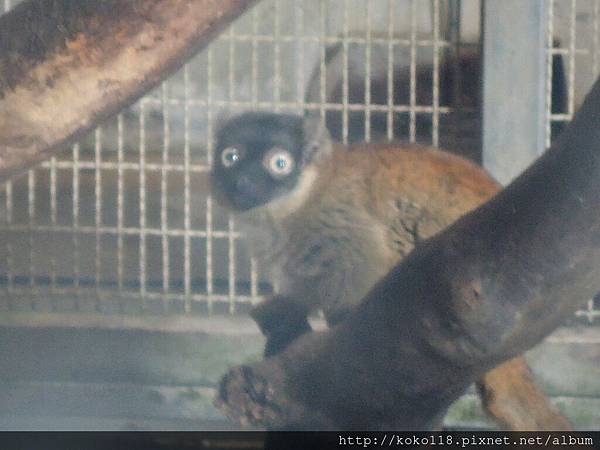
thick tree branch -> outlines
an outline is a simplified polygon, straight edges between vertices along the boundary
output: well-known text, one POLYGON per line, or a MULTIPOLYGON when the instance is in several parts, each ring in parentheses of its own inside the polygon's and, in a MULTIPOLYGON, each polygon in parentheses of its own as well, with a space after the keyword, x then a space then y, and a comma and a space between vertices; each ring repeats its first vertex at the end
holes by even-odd
POLYGON ((224 378, 217 402, 227 414, 241 422, 270 427, 350 428, 367 429, 424 429, 437 427, 450 404, 461 395, 471 382, 499 363, 519 354, 537 343, 587 299, 600 289, 600 81, 597 81, 583 106, 560 140, 526 172, 496 197, 417 249, 375 287, 358 310, 345 322, 333 330, 304 337, 282 354, 255 366, 234 369, 224 378))
POLYGON ((256 0, 114 0, 92 1, 68 0, 28 0, 0 18, 0 183, 49 156, 108 117, 134 101, 182 65, 187 59, 204 46, 228 24, 256 0))

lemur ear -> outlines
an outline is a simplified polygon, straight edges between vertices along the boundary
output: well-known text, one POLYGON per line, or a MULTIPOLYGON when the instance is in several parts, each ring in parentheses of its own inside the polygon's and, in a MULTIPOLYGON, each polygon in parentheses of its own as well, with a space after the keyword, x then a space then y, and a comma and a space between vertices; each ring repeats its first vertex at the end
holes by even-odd
POLYGON ((322 160, 327 158, 331 154, 332 146, 330 134, 325 125, 324 120, 315 114, 310 114, 305 117, 303 129, 304 140, 303 159, 303 164, 314 163, 318 163, 322 160))

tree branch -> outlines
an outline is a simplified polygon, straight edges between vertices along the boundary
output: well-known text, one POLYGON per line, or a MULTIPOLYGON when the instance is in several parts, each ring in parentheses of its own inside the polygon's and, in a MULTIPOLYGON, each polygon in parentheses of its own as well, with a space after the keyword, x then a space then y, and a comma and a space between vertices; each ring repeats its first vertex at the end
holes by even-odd
POLYGON ((477 378, 493 367, 535 345, 600 288, 600 81, 597 81, 583 106, 557 143, 520 177, 493 199, 417 249, 374 288, 357 311, 344 323, 328 332, 312 334, 301 339, 281 355, 251 367, 234 368, 223 380, 217 403, 228 415, 244 424, 273 427, 364 429, 431 429, 439 426, 448 407, 477 378))
POLYGON ((50 156, 106 118, 130 104, 177 69, 191 56, 210 42, 213 37, 251 5, 256 0, 108 0, 83 2, 79 0, 28 0, 0 18, 0 183, 50 156))

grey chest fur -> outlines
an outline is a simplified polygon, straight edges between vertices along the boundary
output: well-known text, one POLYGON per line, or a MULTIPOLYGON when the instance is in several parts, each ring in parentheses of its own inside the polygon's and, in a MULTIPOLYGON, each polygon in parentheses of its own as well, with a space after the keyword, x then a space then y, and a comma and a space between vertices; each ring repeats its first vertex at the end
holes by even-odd
POLYGON ((350 309, 360 301, 372 286, 389 268, 389 247, 386 243, 386 232, 383 226, 367 216, 337 206, 325 209, 308 220, 296 221, 275 221, 269 214, 263 213, 242 217, 240 221, 246 242, 264 274, 279 288, 279 293, 294 297, 311 309, 323 308, 327 316, 334 316, 341 309, 350 309))

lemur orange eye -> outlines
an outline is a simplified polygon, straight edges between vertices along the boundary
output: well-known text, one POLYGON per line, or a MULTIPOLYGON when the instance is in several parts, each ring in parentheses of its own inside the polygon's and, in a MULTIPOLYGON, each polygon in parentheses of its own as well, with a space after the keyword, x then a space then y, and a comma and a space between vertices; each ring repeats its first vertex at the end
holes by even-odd
POLYGON ((264 156, 263 164, 273 177, 281 178, 291 174, 294 168, 294 159, 290 152, 284 149, 278 148, 273 148, 264 156))
POLYGON ((227 168, 231 167, 240 161, 242 157, 241 151, 235 147, 228 147, 222 151, 221 156, 221 162, 223 166, 227 168))

